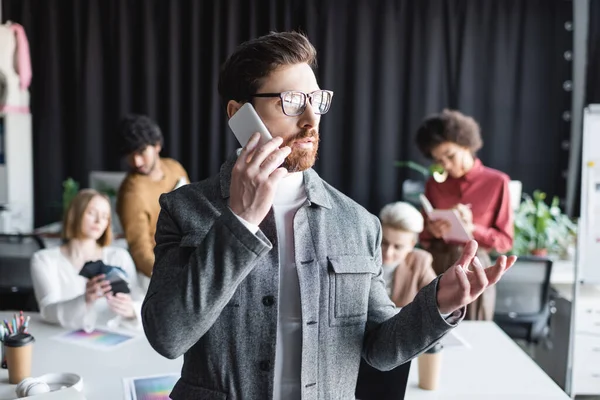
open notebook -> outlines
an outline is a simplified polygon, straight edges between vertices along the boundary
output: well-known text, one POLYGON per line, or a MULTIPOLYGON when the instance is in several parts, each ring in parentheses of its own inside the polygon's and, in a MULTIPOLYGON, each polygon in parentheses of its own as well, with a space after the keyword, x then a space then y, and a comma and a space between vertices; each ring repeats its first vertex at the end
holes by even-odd
POLYGON ((428 199, 422 193, 419 197, 424 210, 428 218, 433 221, 443 219, 449 221, 451 225, 449 232, 442 238, 447 242, 464 243, 472 239, 472 234, 468 232, 461 219, 457 210, 451 209, 434 209, 428 199))

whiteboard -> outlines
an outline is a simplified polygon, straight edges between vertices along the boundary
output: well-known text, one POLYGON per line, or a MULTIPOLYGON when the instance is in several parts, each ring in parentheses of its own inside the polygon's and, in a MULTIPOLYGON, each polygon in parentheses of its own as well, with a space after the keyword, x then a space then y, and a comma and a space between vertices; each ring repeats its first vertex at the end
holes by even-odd
POLYGON ((590 105, 584 109, 583 124, 581 199, 581 209, 578 227, 577 258, 578 280, 588 284, 600 284, 600 104, 590 105))

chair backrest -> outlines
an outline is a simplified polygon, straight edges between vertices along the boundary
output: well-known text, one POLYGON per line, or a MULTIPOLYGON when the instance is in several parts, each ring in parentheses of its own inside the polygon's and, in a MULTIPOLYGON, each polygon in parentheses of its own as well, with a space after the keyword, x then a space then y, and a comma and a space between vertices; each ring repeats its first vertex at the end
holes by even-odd
POLYGON ((551 259, 545 257, 527 256, 520 256, 514 265, 505 273, 503 277, 496 285, 497 292, 495 314, 514 316, 531 315, 543 313, 549 299, 550 277, 553 263, 551 259))
POLYGON ((43 240, 37 236, 31 235, 9 234, 0 234, 0 309, 21 309, 25 311, 37 311, 37 306, 33 291, 33 284, 30 269, 30 263, 31 257, 36 251, 45 247, 43 240))
POLYGON ((14 257, 6 257, 2 256, 0 259, 0 293, 14 293, 33 290, 33 286, 30 271, 30 258, 14 257))

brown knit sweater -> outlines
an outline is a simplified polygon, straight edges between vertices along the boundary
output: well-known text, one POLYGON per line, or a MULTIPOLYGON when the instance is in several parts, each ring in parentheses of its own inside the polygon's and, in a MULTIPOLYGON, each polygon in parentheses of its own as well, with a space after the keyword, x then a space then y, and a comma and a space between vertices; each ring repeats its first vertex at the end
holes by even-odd
POLYGON ((128 173, 119 189, 117 204, 117 211, 123 228, 130 252, 135 263, 137 270, 150 277, 153 269, 156 225, 160 210, 159 199, 160 195, 173 190, 182 176, 189 182, 188 175, 184 169, 176 160, 161 157, 160 161, 164 176, 160 181, 152 181, 148 176, 135 173, 128 173))

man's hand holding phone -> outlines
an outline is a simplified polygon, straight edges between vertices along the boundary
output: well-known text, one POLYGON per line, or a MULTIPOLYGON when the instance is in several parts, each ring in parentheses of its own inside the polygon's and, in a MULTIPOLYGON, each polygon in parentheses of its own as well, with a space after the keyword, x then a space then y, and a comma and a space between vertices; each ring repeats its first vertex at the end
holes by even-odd
POLYGON ((275 137, 262 145, 258 146, 261 135, 257 132, 253 134, 247 144, 243 148, 233 168, 230 190, 230 208, 237 215, 251 224, 259 225, 266 216, 272 205, 275 192, 281 179, 287 175, 287 170, 281 165, 292 150, 289 146, 280 147, 283 142, 282 137, 275 137))

